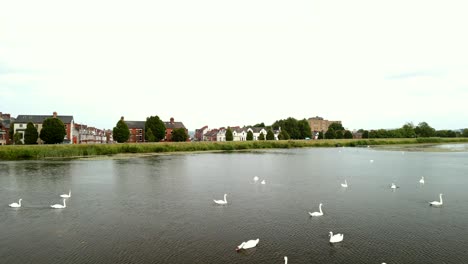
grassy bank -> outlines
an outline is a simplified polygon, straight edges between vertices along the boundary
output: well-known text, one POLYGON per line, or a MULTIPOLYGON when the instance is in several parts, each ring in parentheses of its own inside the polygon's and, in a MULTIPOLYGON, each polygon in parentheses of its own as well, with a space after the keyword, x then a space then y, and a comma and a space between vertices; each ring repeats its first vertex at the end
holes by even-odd
POLYGON ((431 143, 455 143, 468 142, 468 138, 416 138, 414 139, 364 139, 360 140, 354 139, 320 140, 299 140, 277 141, 254 141, 232 142, 196 142, 162 143, 122 144, 108 144, 56 145, 0 146, 0 160, 46 159, 49 158, 71 158, 128 153, 157 153, 180 152, 207 151, 228 151, 254 149, 289 148, 318 147, 327 147, 344 146, 353 147, 357 146, 378 145, 412 144, 431 143))

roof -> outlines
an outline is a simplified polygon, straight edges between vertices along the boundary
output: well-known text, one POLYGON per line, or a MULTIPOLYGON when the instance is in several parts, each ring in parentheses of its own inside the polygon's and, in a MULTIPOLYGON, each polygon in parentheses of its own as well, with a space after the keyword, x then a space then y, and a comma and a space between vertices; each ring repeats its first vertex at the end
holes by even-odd
POLYGON ((144 129, 145 127, 145 122, 147 121, 128 121, 124 120, 124 121, 127 125, 129 129, 144 129))
POLYGON ((260 133, 263 128, 266 132, 266 129, 263 127, 249 127, 249 129, 251 129, 253 133, 260 133))
MULTIPOLYGON (((54 116, 52 115, 18 115, 18 116, 14 122, 17 123, 28 123, 30 122, 38 124, 42 124, 45 119, 51 118, 54 116)), ((64 124, 68 124, 72 123, 73 119, 74 119, 73 116, 65 115, 57 115, 57 118, 61 120, 64 124)))
POLYGON ((172 122, 172 123, 168 121, 166 122, 165 120, 164 124, 166 128, 167 129, 171 129, 182 128, 186 129, 183 123, 181 122, 172 122))

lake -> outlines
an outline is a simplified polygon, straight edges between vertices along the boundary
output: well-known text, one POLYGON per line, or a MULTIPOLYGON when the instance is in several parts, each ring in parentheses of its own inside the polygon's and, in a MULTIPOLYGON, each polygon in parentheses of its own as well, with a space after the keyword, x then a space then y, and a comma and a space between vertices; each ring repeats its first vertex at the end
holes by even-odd
POLYGON ((368 148, 309 148, 226 153, 199 153, 113 159, 58 161, 0 161, 0 198, 4 205, 0 207, 0 263, 22 263, 215 263, 284 263, 283 257, 288 256, 289 264, 302 263, 466 263, 468 259, 468 152, 410 152, 379 150, 368 148), (236 247, 244 241, 257 238, 261 241, 252 249, 236 252, 236 247), (66 209, 51 209, 50 205, 63 202, 59 195, 70 191, 66 209), (344 234, 344 241, 333 244, 329 243, 329 231, 344 234), (440 207, 431 207, 428 202, 438 200, 441 192, 445 203, 440 207), (323 216, 311 217, 308 212, 318 211, 318 203, 323 203, 323 216), (226 192, 228 204, 224 206, 215 204, 212 199, 222 199, 226 192), (21 208, 10 208, 8 204, 18 201, 19 197, 23 199, 21 208), (399 188, 390 190, 390 183, 395 183, 399 188), (425 179, 424 186, 418 182, 423 175, 425 179), (340 187, 345 179, 349 188, 340 187), (254 176, 261 178, 257 183, 252 180, 254 176), (265 178, 266 184, 259 184, 265 178))

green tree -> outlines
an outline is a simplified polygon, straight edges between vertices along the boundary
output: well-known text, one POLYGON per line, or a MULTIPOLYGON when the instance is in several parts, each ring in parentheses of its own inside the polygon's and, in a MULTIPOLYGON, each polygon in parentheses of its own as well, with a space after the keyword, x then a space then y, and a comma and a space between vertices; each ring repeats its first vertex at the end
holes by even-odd
POLYGON ((283 130, 281 130, 278 136, 278 139, 281 140, 289 140, 290 138, 290 137, 287 131, 283 130))
POLYGON ((307 137, 311 138, 311 131, 310 126, 307 120, 305 119, 299 121, 291 117, 288 118, 284 120, 277 120, 272 126, 273 129, 277 129, 281 128, 282 131, 286 131, 290 136, 291 139, 303 139, 307 137))
POLYGON ((147 117, 145 124, 145 138, 147 141, 154 142, 158 142, 165 138, 166 128, 164 122, 157 116, 149 116, 151 117, 147 117), (154 136, 154 140, 152 141, 147 137, 148 129, 151 129, 154 136))
POLYGON ((347 139, 352 139, 353 137, 352 133, 348 130, 346 130, 344 134, 344 138, 347 139))
POLYGON ((461 136, 464 137, 468 137, 468 128, 464 128, 466 129, 463 129, 461 136))
POLYGON ((265 128, 265 124, 263 122, 258 124, 257 124, 252 127, 261 127, 265 128))
POLYGON ((274 139, 274 134, 272 130, 270 128, 267 132, 266 136, 266 140, 274 140, 275 138, 274 139))
POLYGON ((175 142, 182 142, 187 141, 188 137, 188 135, 185 129, 183 128, 176 128, 172 130, 171 135, 171 140, 175 142))
POLYGON ((14 138, 14 123, 10 123, 9 132, 9 138, 12 139, 14 138))
POLYGON ((248 141, 252 141, 253 139, 253 133, 250 129, 247 133, 246 140, 248 141))
POLYGON ((367 130, 363 130, 362 134, 362 138, 369 138, 369 131, 367 130))
POLYGON ((324 134, 321 130, 318 135, 317 139, 324 139, 324 134))
POLYGON ((343 139, 344 137, 343 130, 337 130, 339 131, 335 131, 336 140, 337 139, 343 139))
POLYGON ((416 133, 418 137, 431 137, 435 136, 435 129, 429 126, 428 123, 424 122, 422 122, 418 124, 418 125, 415 129, 415 133, 416 133))
POLYGON ((36 128, 32 122, 28 122, 24 135, 24 140, 25 144, 37 144, 37 139, 38 141, 39 134, 36 128))
POLYGON ((331 123, 328 128, 328 129, 332 129, 336 131, 343 130, 345 130, 341 123, 335 122, 333 123, 331 123))
POLYGON ((328 139, 335 139, 336 137, 336 133, 334 129, 332 127, 331 129, 329 128, 325 134, 325 138, 328 139))
POLYGON ((226 136, 226 141, 233 141, 233 135, 232 131, 230 127, 228 127, 226 131, 225 138, 226 136))
POLYGON ((14 144, 17 145, 21 145, 23 144, 22 139, 22 134, 20 133, 15 133, 13 137, 14 144))
POLYGON ((123 117, 117 122, 116 127, 113 128, 113 139, 119 143, 123 143, 127 141, 129 139, 130 133, 129 129, 127 125, 124 121, 124 119, 123 117))
POLYGON ((155 142, 155 140, 156 142, 155 137, 151 129, 152 128, 148 128, 148 129, 145 134, 146 140, 150 142, 155 142))
POLYGON ((258 137, 258 140, 265 140, 265 135, 262 133, 260 133, 258 137))
POLYGON ((401 129, 401 133, 404 138, 412 138, 416 137, 416 134, 414 129, 414 125, 410 122, 407 122, 401 129))
POLYGON ((53 117, 44 120, 42 126, 41 133, 40 131, 40 136, 41 140, 45 142, 45 144, 53 144, 62 143, 66 134, 65 125, 60 119, 53 117))

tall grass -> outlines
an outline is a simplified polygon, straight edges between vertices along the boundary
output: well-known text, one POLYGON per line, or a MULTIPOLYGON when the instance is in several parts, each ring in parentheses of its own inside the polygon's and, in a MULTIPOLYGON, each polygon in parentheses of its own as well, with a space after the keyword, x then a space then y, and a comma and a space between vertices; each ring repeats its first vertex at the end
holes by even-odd
POLYGON ((124 153, 157 153, 180 152, 209 151, 230 151, 254 149, 291 148, 314 147, 329 147, 344 146, 353 147, 357 146, 378 145, 409 144, 432 143, 447 143, 468 142, 468 138, 416 138, 414 139, 360 139, 310 140, 257 141, 227 142, 197 142, 147 143, 103 144, 60 145, 28 145, 0 146, 0 160, 46 159, 51 158, 73 158, 106 155, 112 155, 124 153))

